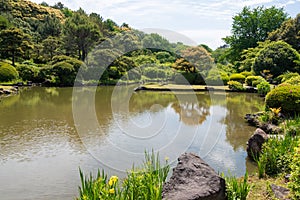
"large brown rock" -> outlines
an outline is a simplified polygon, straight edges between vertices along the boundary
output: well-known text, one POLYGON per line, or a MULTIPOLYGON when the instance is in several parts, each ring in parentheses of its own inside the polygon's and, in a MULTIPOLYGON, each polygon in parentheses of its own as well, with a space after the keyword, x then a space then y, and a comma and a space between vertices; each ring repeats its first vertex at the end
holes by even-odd
POLYGON ((249 140, 248 139, 247 146, 247 150, 248 156, 252 159, 253 159, 257 158, 260 154, 262 150, 262 145, 267 141, 268 137, 268 136, 262 129, 258 128, 256 130, 249 140))
POLYGON ((192 153, 185 153, 178 158, 178 163, 175 169, 174 167, 173 173, 169 181, 164 185, 162 194, 163 200, 225 200, 225 180, 215 173, 215 171, 198 156, 192 153))

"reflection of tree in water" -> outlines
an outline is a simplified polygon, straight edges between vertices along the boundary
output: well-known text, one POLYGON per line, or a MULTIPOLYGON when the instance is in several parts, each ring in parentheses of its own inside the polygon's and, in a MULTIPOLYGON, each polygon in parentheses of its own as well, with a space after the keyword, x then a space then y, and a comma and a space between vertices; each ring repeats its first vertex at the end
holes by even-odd
POLYGON ((180 102, 175 102, 172 104, 172 108, 174 109, 176 113, 178 113, 180 117, 180 121, 188 125, 198 125, 203 123, 210 114, 210 110, 211 100, 209 95, 208 95, 201 94, 197 95, 197 101, 196 98, 194 102, 192 99, 194 98, 190 98, 190 95, 185 95, 180 98, 180 102))
MULTIPOLYGON (((149 92, 148 92, 141 92, 137 93, 134 93, 131 98, 129 104, 130 102, 130 111, 135 112, 143 112, 146 110, 150 110, 152 106, 156 105, 157 104, 164 108, 168 106, 171 103, 176 101, 176 95, 172 93, 149 92)), ((156 111, 152 109, 151 112, 156 111)))
POLYGON ((256 94, 229 93, 226 98, 227 104, 227 115, 225 119, 225 123, 227 127, 226 132, 227 139, 229 143, 233 146, 234 150, 241 148, 245 149, 247 141, 253 133, 255 128, 248 126, 247 125, 244 119, 245 114, 250 113, 254 113, 259 111, 263 109, 263 99, 256 94))

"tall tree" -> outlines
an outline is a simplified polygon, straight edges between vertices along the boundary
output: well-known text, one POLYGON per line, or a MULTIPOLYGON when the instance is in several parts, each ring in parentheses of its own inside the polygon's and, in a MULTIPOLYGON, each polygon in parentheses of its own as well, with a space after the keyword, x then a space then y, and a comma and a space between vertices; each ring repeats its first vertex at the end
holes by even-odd
POLYGON ((37 30, 40 34, 43 40, 50 36, 55 37, 56 37, 60 36, 62 29, 62 25, 60 20, 53 14, 49 15, 46 15, 44 19, 43 23, 41 23, 37 30))
POLYGON ((81 9, 80 9, 71 16, 73 17, 68 18, 64 26, 64 32, 63 30, 65 37, 64 39, 65 43, 65 47, 68 52, 72 51, 75 47, 77 49, 78 57, 80 60, 84 61, 89 51, 100 38, 101 36, 99 29, 98 29, 96 24, 91 21, 86 13, 81 9))
POLYGON ((239 61, 241 58, 241 52, 246 49, 255 47, 257 46, 257 42, 266 40, 268 36, 268 33, 279 28, 282 23, 287 19, 287 15, 282 8, 277 8, 273 6, 269 8, 259 7, 252 9, 251 11, 250 7, 244 7, 240 13, 233 17, 233 22, 231 31, 233 35, 222 38, 226 43, 230 45, 229 58, 232 61, 239 61))
POLYGON ((282 24, 280 28, 274 31, 269 34, 269 39, 273 41, 283 40, 284 41, 291 45, 292 45, 293 48, 299 51, 300 49, 300 14, 298 14, 295 19, 290 19, 286 21, 282 24))
POLYGON ((0 48, 1 56, 7 57, 11 56, 12 61, 12 65, 15 66, 15 58, 18 56, 24 57, 28 57, 28 49, 29 51, 32 47, 31 42, 31 37, 27 34, 25 34, 22 30, 15 28, 9 28, 11 29, 2 30, 0 33, 0 48))

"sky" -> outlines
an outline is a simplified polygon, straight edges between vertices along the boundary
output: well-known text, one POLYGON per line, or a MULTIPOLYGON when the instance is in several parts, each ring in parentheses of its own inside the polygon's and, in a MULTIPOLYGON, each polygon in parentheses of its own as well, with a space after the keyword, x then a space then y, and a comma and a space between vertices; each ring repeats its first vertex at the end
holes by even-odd
POLYGON ((211 0, 136 0, 30 0, 37 3, 45 2, 52 5, 60 1, 67 7, 73 10, 77 10, 81 7, 88 13, 94 12, 99 14, 105 19, 111 19, 120 25, 124 22, 128 24, 132 27, 147 32, 157 32, 173 42, 181 41, 190 45, 205 44, 214 49, 224 44, 222 39, 230 34, 232 22, 232 17, 240 12, 244 6, 256 7, 261 6, 269 7, 274 5, 279 8, 283 7, 290 17, 295 17, 300 11, 300 0, 211 0))

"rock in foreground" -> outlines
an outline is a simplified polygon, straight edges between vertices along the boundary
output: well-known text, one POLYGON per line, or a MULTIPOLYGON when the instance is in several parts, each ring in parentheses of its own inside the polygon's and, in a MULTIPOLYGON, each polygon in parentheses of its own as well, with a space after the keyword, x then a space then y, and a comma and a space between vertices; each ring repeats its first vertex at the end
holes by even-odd
POLYGON ((162 194, 163 200, 225 200, 225 180, 215 173, 215 171, 198 156, 192 153, 185 153, 178 158, 178 163, 176 167, 173 171, 173 173, 169 181, 164 185, 162 194))

